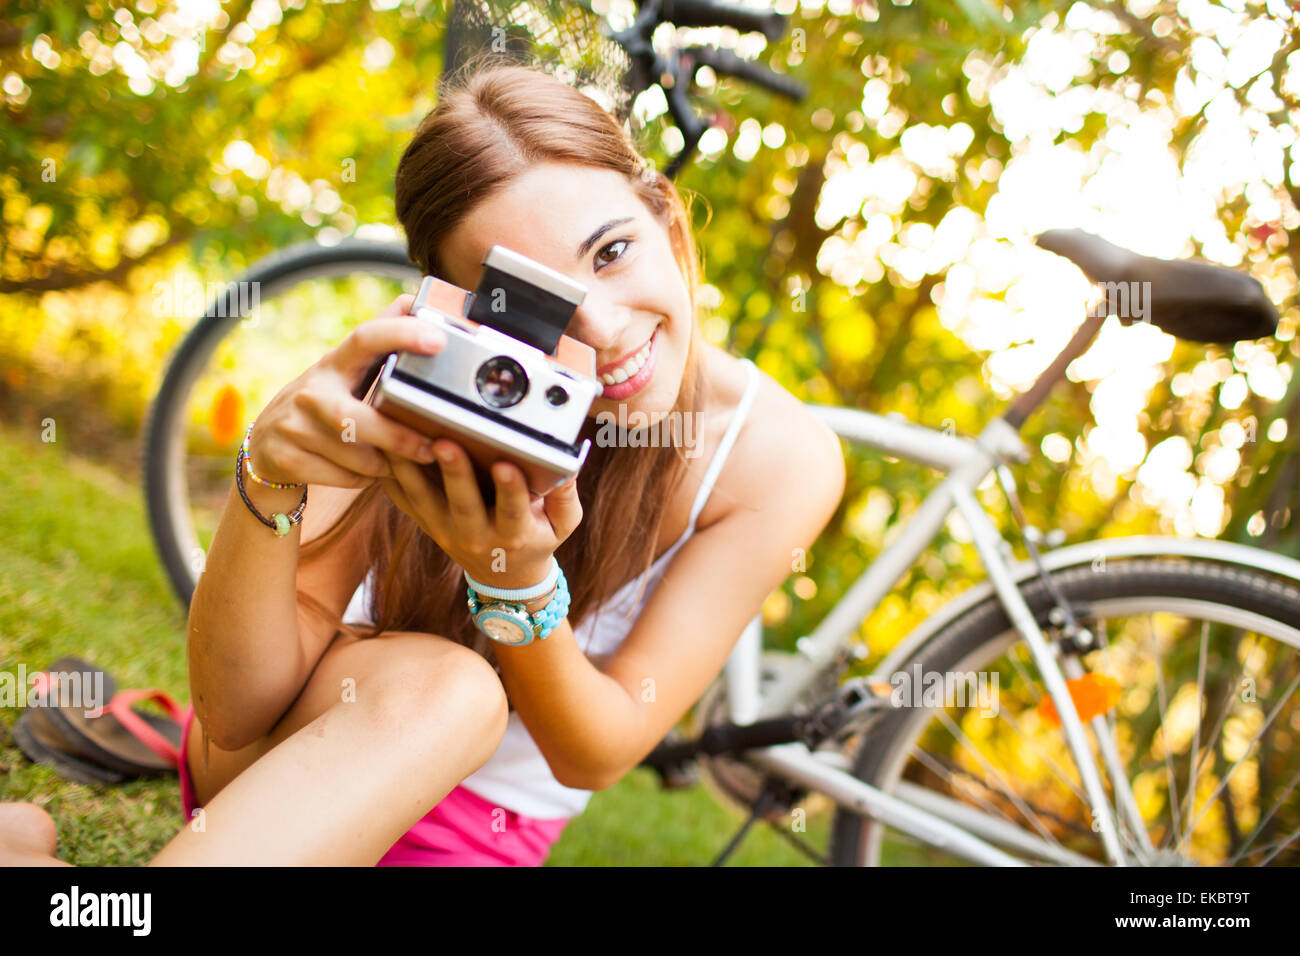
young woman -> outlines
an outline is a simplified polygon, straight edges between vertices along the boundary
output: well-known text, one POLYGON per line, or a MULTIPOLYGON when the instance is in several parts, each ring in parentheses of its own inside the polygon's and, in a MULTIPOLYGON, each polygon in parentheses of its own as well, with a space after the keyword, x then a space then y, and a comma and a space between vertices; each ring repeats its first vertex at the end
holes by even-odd
MULTIPOLYGON (((271 401, 252 426, 244 485, 252 508, 232 489, 190 609, 188 644, 194 717, 186 725, 181 782, 187 817, 202 806, 202 826, 188 824, 155 859, 156 864, 537 865, 592 792, 614 784, 656 746, 719 673, 742 632, 752 633, 762 601, 791 571, 794 550, 810 546, 838 506, 845 479, 838 439, 767 375, 701 340, 695 296, 700 273, 687 208, 671 180, 647 166, 616 121, 590 97, 536 69, 495 65, 471 72, 442 96, 400 159, 395 202, 414 264, 462 288, 474 289, 486 250, 499 243, 565 274, 589 289, 566 333, 594 348, 605 389, 583 429, 594 445, 579 477, 543 497, 530 497, 516 466, 494 464, 495 505, 486 508, 466 453, 452 440, 432 443, 359 401, 368 369, 392 350, 439 351, 441 334, 407 315, 410 295, 359 327, 271 401), (479 631, 467 607, 467 582, 529 593, 535 621, 567 591, 568 609, 543 639, 508 646, 479 631), (678 444, 599 440, 602 411, 655 428, 676 415, 678 444), (296 509, 304 483, 311 491, 301 522, 279 537, 259 518, 296 509)), ((25 862, 53 862, 53 821, 30 804, 0 807, 0 845, 25 862)))

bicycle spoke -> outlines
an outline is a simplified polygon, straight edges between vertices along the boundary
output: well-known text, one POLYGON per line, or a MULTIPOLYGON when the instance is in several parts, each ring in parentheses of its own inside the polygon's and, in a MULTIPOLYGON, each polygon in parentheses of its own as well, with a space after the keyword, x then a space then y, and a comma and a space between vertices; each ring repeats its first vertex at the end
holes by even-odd
POLYGON ((1032 695, 1034 705, 1038 704, 1042 697, 1042 695, 1037 686, 1037 682, 1031 679, 1018 655, 1014 654, 1009 656, 1010 662, 1015 669, 1022 680, 1024 685, 1032 695))
MULTIPOLYGON (((1085 565, 1059 573, 1065 599, 1087 609, 1086 626, 1095 629, 1096 649, 1062 659, 1071 699, 1092 732, 1086 746, 1104 762, 1104 802, 1094 808, 1060 742, 1046 732, 1055 722, 1034 722, 1025 715, 1031 699, 1048 714, 1048 697, 1024 653, 1023 634, 1000 616, 997 627, 961 625, 914 658, 923 671, 999 671, 1008 676, 997 721, 975 721, 975 710, 962 705, 885 719, 874 739, 865 740, 857 765, 868 782, 984 839, 1003 846, 1028 863, 1113 865, 1108 848, 1134 865, 1285 865, 1300 862, 1300 749, 1289 746, 1291 730, 1300 731, 1300 588, 1253 569, 1229 570, 1211 561, 1136 561, 1124 580, 1101 580, 1085 565), (1113 811, 1119 832, 1100 836, 1090 826, 1089 809, 1113 811), (1119 697, 1113 704, 1103 676, 1118 683, 1119 697)), ((885 824, 854 817, 844 832, 861 859, 878 861, 885 824)), ((1044 588, 1025 595, 1037 614, 1050 605, 1044 588)))
POLYGON ((1263 816, 1249 836, 1244 840, 1238 853, 1231 862, 1235 863, 1246 856, 1249 846, 1264 829, 1268 823, 1284 804, 1287 798, 1295 789, 1300 782, 1300 768, 1296 773, 1268 814, 1263 816))
MULTIPOLYGON (((1205 700, 1205 676, 1208 647, 1209 621, 1203 621, 1198 652, 1197 691, 1197 718, 1195 722, 1192 747, 1189 753, 1189 761, 1190 765, 1188 787, 1189 796, 1196 792, 1200 734, 1203 719, 1202 710, 1205 700)), ((1182 837, 1177 805, 1171 802, 1171 807, 1175 816, 1174 830, 1182 837)))
POLYGON ((1059 843, 1047 830, 1040 819, 1026 803, 1006 785, 1005 781, 971 742, 967 736, 960 730, 945 711, 941 709, 938 713, 939 718, 964 748, 993 776, 997 778, 1004 794, 1026 816, 1026 820, 1032 824, 1044 838, 1059 843))
POLYGON ((999 714, 1015 732, 1025 739, 1053 773, 1064 783, 1078 799, 1086 804, 1086 798, 1082 791, 1070 780, 1058 763, 1054 760, 1023 731, 1020 726, 1005 708, 1000 708, 999 714))
POLYGON ((1273 859, 1284 849, 1296 840, 1300 835, 1300 828, 1296 828, 1290 835, 1275 843, 1269 846, 1261 848, 1261 851, 1274 848, 1272 853, 1258 864, 1260 866, 1265 866, 1273 859))
MULTIPOLYGON (((1221 711, 1214 730, 1207 741, 1205 749, 1205 756, 1212 756, 1216 751, 1218 737, 1221 733, 1230 709, 1234 688, 1229 684, 1223 700, 1221 711)), ((1187 805, 1184 809, 1184 818, 1189 818, 1194 809, 1194 791, 1189 791, 1187 795, 1187 805)), ((1191 758, 1195 769, 1199 767, 1204 757, 1195 753, 1191 758)), ((1185 840, 1186 834, 1173 833, 1178 842, 1171 847, 1175 849, 1185 840)), ((1161 849, 1165 847, 1163 840, 1161 849)))
POLYGON ((1167 697, 1163 675, 1163 662, 1159 647, 1159 642, 1155 633, 1154 614, 1147 614, 1148 640, 1156 665, 1156 682, 1159 706, 1160 721, 1162 730, 1161 748, 1163 752, 1167 783, 1169 790, 1169 804, 1174 815, 1173 826, 1175 832, 1179 830, 1179 818, 1177 813, 1178 797, 1170 743, 1168 739, 1167 720, 1167 697))
MULTIPOLYGON (((978 794, 968 791, 957 791, 957 787, 953 783, 957 775, 940 763, 938 759, 913 747, 913 754, 922 764, 942 778, 957 792, 977 802, 985 809, 993 814, 999 815, 1009 823, 1014 824, 1017 822, 1001 808, 984 799, 978 794)), ((982 785, 984 781, 976 781, 982 785)))
POLYGON ((1147 859, 1154 851, 1146 825, 1134 798, 1128 779, 1119 755, 1114 724, 1099 716, 1094 718, 1086 725, 1092 732, 1097 748, 1102 754, 1113 799, 1112 810, 1114 819, 1117 823, 1119 838, 1127 843, 1134 856, 1140 859, 1147 859), (1128 828, 1123 825, 1127 820, 1128 828))
MULTIPOLYGON (((1106 618, 1098 618, 1094 633, 1100 644, 1101 667, 1093 669, 1096 673, 1111 673, 1115 668, 1111 659, 1111 649, 1108 637, 1106 618)), ((1103 721, 1110 739, 1118 750, 1118 727, 1112 707, 1102 717, 1103 721)), ((1112 793, 1116 801, 1115 811, 1116 819, 1119 819, 1119 803, 1120 795, 1112 780, 1112 793)))
POLYGON ((1237 760, 1221 780, 1201 811, 1189 826, 1183 837, 1184 841, 1188 839, 1198 823, 1215 799, 1227 786, 1231 778, 1237 770, 1247 759, 1254 750, 1255 746, 1300 684, 1300 671, 1291 683, 1260 729, 1251 740, 1241 758, 1237 760))
MULTIPOLYGON (((990 791, 986 781, 958 767, 945 766, 941 759, 913 748, 913 754, 956 790, 952 782, 954 778, 962 778, 970 780, 982 790, 990 791)), ((1094 835, 1087 829, 1027 800, 1025 802, 1040 818, 1048 820, 1080 836, 1091 839, 1094 835)), ((1049 838, 1051 842, 1060 852, 1055 852, 1047 847, 1040 849, 1031 848, 1026 850, 1041 859, 1072 859, 1080 855, 1066 848, 1054 838, 1049 838)), ((961 794, 981 803, 989 812, 990 816, 999 816, 1010 825, 1018 826, 1017 822, 1002 809, 983 800, 978 795, 964 789, 961 794)), ((962 825, 956 816, 942 815, 944 819, 962 825)), ((960 804, 956 797, 938 797, 938 799, 960 804)), ((1016 841, 1022 849, 1030 845, 1025 841, 1016 841)))
MULTIPOLYGON (((1113 800, 1111 808, 1120 838, 1128 841, 1133 854, 1140 859, 1148 859, 1154 850, 1145 822, 1135 799, 1119 750, 1119 735, 1112 708, 1086 722, 1105 770, 1104 782, 1109 784, 1113 800)), ((1089 667, 1090 672, 1108 675, 1120 670, 1109 642, 1105 618, 1098 618, 1095 633, 1100 646, 1096 659, 1089 667)), ((1068 677, 1081 677, 1084 673, 1082 660, 1067 665, 1068 677)), ((1080 801, 1088 806, 1087 799, 1081 796, 1080 801)))
MULTIPOLYGON (((1142 846, 1137 840, 1136 836, 1131 833, 1127 827, 1117 824, 1117 834, 1128 854, 1139 860, 1145 859, 1149 851, 1147 847, 1142 846)), ((1114 818, 1118 823, 1124 819, 1120 812, 1118 800, 1113 808, 1114 818)))

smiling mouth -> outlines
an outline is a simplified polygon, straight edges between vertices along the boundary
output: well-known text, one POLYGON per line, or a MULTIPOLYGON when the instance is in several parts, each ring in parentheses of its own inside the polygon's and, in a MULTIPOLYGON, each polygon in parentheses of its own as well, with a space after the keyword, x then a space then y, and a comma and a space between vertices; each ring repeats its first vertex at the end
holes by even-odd
POLYGON ((649 382, 655 373, 658 351, 658 334, 661 328, 657 326, 649 341, 611 371, 598 376, 602 384, 602 397, 610 401, 622 401, 641 391, 649 382), (626 372, 629 368, 633 369, 630 375, 626 372))
POLYGON ((650 354, 655 336, 653 331, 651 336, 635 351, 618 362, 612 363, 597 370, 597 378, 606 386, 612 386, 620 384, 635 376, 644 366, 650 354))

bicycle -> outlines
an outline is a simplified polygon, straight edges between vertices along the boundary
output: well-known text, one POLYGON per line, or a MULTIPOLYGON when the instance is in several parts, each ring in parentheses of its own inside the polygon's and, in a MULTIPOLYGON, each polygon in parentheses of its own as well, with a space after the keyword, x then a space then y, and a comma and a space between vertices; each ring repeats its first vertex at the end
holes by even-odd
MULTIPOLYGON (((1223 862, 1300 863, 1300 802, 1291 799, 1300 776, 1274 766, 1296 750, 1279 736, 1300 728, 1294 693, 1300 681, 1300 657, 1281 658, 1287 645, 1300 652, 1300 562, 1239 544, 1154 537, 1110 539, 1039 551, 1048 539, 1026 525, 1009 464, 1029 460, 1018 430, 1096 335, 1108 310, 1094 310, 1035 384, 972 439, 850 408, 809 405, 841 437, 947 473, 901 532, 793 654, 764 653, 760 641, 738 642, 719 679, 695 708, 691 739, 673 733, 643 761, 670 787, 688 783, 701 762, 716 790, 746 808, 750 816, 714 863, 722 864, 757 820, 766 820, 822 864, 871 865, 892 861, 899 840, 917 840, 930 863, 942 854, 987 865, 1223 862), (989 576, 921 624, 868 675, 847 676, 863 655, 851 639, 859 624, 920 557, 955 508, 965 521, 989 576), (895 707, 916 683, 892 678, 911 673, 997 675, 999 723, 979 725, 966 703, 895 707), (821 855, 779 824, 814 793, 835 802, 829 852, 821 855), (972 492, 992 473, 1009 499, 1030 561, 1012 563, 1008 544, 972 492), (1252 694, 1234 693, 1232 665, 1251 680, 1252 694), (1099 710, 1084 691, 1111 695, 1117 686, 1122 697, 1099 710), (1195 659, 1178 636, 1199 625, 1195 659), (1191 752, 1181 792, 1174 756, 1191 752), (1227 629, 1247 629, 1234 642, 1227 629)), ((192 505, 207 507, 212 524, 230 484, 228 449, 193 439, 188 399, 222 401, 219 385, 204 391, 202 375, 248 320, 235 305, 238 284, 217 299, 178 349, 150 415, 145 489, 155 538, 176 592, 187 605, 203 559, 192 505), (201 504, 203 458, 210 458, 210 501, 201 504)), ((1221 342, 1272 334, 1278 317, 1256 281, 1219 267, 1142 258, 1083 233, 1059 231, 1039 237, 1039 244, 1068 257, 1105 288, 1150 281, 1149 321, 1174 335, 1221 342)), ((307 283, 325 277, 332 306, 345 299, 354 315, 370 314, 420 278, 400 244, 352 238, 331 246, 306 243, 262 261, 240 279, 261 292, 260 326, 275 331, 293 314, 318 317, 317 337, 337 339, 343 321, 313 310, 325 297, 307 283)), ((676 174, 703 133, 686 99, 697 64, 762 82, 779 95, 798 96, 790 79, 692 47, 665 57, 648 43, 658 23, 722 24, 771 33, 783 19, 700 0, 647 0, 625 31, 604 30, 603 62, 624 56, 626 93, 670 75, 670 115, 683 129, 683 147, 669 168, 676 174)), ((492 19, 463 13, 448 29, 447 67, 492 19)), ((262 367, 266 381, 283 382, 298 370, 262 367)), ((506 31, 510 49, 527 47, 520 31, 506 31)), ((613 97, 621 117, 633 97, 613 97)), ((457 11, 486 9, 462 0, 457 11)))
MULTIPOLYGON (((698 705, 693 739, 661 743, 644 761, 673 786, 695 761, 711 762, 714 785, 751 813, 714 865, 724 861, 755 821, 763 818, 818 861, 838 865, 879 865, 887 841, 906 835, 966 861, 991 865, 1059 864, 1172 865, 1211 862, 1300 863, 1300 761, 1277 773, 1300 722, 1300 654, 1300 617, 1300 560, 1225 541, 1144 536, 1107 539, 1043 551, 1046 536, 1026 524, 1010 465, 1031 460, 1018 431, 1075 359, 1088 349, 1110 309, 1095 309, 1035 383, 972 439, 848 407, 809 405, 840 437, 947 473, 901 530, 792 655, 768 653, 752 640, 737 645, 717 683, 698 705), (924 553, 954 509, 965 521, 988 577, 924 621, 867 675, 844 678, 863 650, 851 640, 859 625, 924 553), (997 675, 999 725, 980 727, 974 701, 915 705, 916 675, 968 675, 997 675), (812 791, 836 802, 829 855, 821 857, 778 824, 812 791), (1012 564, 1010 547, 973 492, 994 473, 1020 526, 1029 560, 1012 564), (1089 675, 1118 676, 1128 706, 1107 706, 1084 722, 1078 711, 1089 675), (1256 785, 1234 788, 1229 811, 1208 815, 1243 766, 1256 785), (1172 754, 1189 752, 1182 794, 1172 754), (1257 746, 1272 727, 1281 754, 1257 746), (1192 738, 1179 748, 1163 744, 1174 730, 1192 738), (1197 634, 1194 659, 1178 637, 1197 634), (1231 754, 1224 753, 1223 731, 1232 726, 1231 754), (1211 661, 1217 692, 1206 700, 1211 661), (1166 678, 1167 664, 1193 671, 1166 678), (1073 781, 1061 766, 1067 758, 1078 771, 1073 781), (1225 631, 1235 626, 1246 632, 1235 643, 1225 631), (1041 717, 1048 699, 1056 721, 1041 717), (1241 667, 1224 679, 1225 662, 1241 667), (1026 760, 1025 745, 1042 759, 1026 760), (1202 742, 1205 722, 1216 725, 1202 742)), ((1228 341, 1270 333, 1277 314, 1255 281, 1216 265, 1144 258, 1074 229, 1040 235, 1037 243, 1072 260, 1105 289, 1149 281, 1152 323, 1172 334, 1228 341)))

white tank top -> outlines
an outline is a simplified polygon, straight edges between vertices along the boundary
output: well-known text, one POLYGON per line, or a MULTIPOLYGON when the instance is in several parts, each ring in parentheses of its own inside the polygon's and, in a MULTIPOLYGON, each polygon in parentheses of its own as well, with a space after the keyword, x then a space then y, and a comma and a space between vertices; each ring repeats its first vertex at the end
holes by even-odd
MULTIPOLYGON (((488 761, 461 782, 466 789, 502 808, 537 819, 569 818, 582 812, 593 792, 565 786, 555 779, 546 760, 515 710, 511 712, 501 744, 488 761)), ((590 612, 574 632, 579 647, 586 655, 607 655, 616 650, 630 632, 642 604, 649 598, 678 549, 694 534, 699 517, 752 405, 759 383, 758 369, 749 359, 741 359, 749 376, 746 389, 709 465, 693 503, 687 529, 642 575, 628 582, 590 612), (647 582, 640 603, 632 603, 642 579, 647 582)), ((373 624, 367 613, 369 574, 352 598, 341 619, 350 623, 373 624)), ((757 640, 761 624, 761 614, 753 618, 739 637, 750 636, 757 640)))

